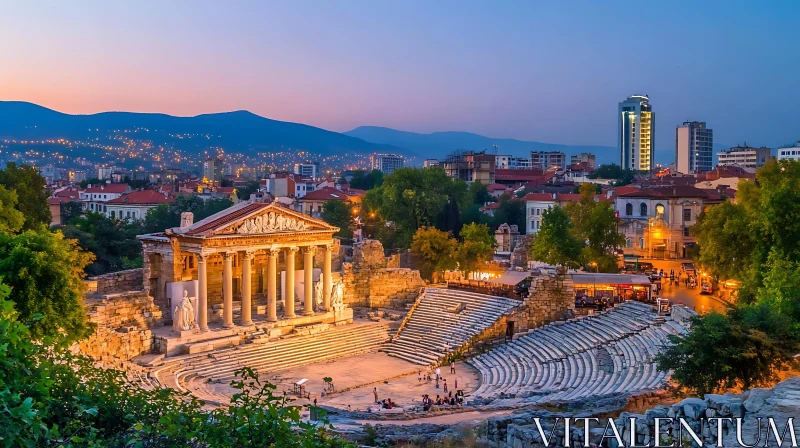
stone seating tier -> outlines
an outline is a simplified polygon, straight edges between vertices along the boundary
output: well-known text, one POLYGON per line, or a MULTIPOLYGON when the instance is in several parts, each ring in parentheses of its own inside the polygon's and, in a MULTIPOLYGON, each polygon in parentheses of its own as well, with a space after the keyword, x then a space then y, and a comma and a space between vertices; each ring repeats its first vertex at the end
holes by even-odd
POLYGON ((448 353, 458 348, 493 324, 502 316, 513 310, 521 302, 511 299, 447 288, 426 288, 417 305, 399 334, 392 343, 383 349, 387 354, 421 365, 433 364, 448 353))
POLYGON ((480 372, 481 384, 473 394, 476 402, 502 405, 516 403, 539 403, 561 400, 572 400, 617 393, 632 393, 662 386, 667 379, 669 373, 658 371, 653 360, 662 346, 669 343, 667 336, 686 333, 687 329, 674 320, 657 316, 648 306, 637 302, 628 302, 595 316, 583 317, 544 326, 468 362, 480 372), (610 359, 613 364, 610 370, 601 368, 601 359, 610 359))

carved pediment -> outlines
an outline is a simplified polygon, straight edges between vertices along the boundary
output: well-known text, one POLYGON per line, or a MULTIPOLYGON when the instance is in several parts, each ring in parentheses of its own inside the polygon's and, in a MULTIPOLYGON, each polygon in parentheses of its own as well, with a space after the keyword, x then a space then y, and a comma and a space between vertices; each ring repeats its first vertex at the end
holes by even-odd
POLYGON ((330 226, 312 219, 306 219, 301 216, 295 216, 275 210, 271 210, 252 216, 244 218, 214 234, 227 234, 250 235, 290 232, 300 232, 312 230, 329 230, 330 226))

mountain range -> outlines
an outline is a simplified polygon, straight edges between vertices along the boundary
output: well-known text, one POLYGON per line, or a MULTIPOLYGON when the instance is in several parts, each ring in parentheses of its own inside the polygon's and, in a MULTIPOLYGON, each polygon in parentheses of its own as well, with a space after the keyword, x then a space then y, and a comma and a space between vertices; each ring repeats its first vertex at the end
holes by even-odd
POLYGON ((237 152, 294 150, 323 155, 339 154, 345 151, 354 153, 391 152, 418 158, 442 158, 454 150, 482 150, 498 146, 498 153, 526 157, 530 151, 559 150, 571 155, 586 151, 596 154, 599 163, 610 163, 616 159, 616 148, 608 146, 575 146, 489 137, 467 132, 439 132, 424 134, 402 131, 383 127, 363 126, 344 133, 333 132, 312 126, 269 119, 246 111, 240 111, 206 114, 189 117, 181 117, 156 113, 108 112, 84 115, 66 114, 28 102, 0 101, 0 139, 34 140, 63 138, 75 141, 102 141, 125 130, 138 130, 155 144, 178 148, 190 152, 200 153, 214 146, 237 152))
POLYGON ((109 112, 86 115, 72 115, 59 112, 29 102, 0 101, 0 138, 19 139, 41 139, 64 138, 74 140, 94 139, 116 130, 148 129, 148 138, 159 144, 167 143, 188 151, 204 151, 210 146, 221 147, 228 151, 237 150, 244 152, 248 150, 304 150, 324 155, 334 154, 343 151, 366 153, 399 149, 388 145, 372 143, 357 138, 307 125, 268 119, 246 111, 239 111, 199 115, 192 117, 180 117, 155 113, 109 112), (186 138, 187 135, 208 135, 208 138, 186 138))
POLYGON ((498 153, 515 156, 527 156, 532 151, 564 151, 568 156, 584 152, 595 153, 598 163, 610 163, 615 161, 617 157, 617 148, 609 146, 579 146, 556 144, 500 138, 492 138, 468 132, 437 132, 425 134, 401 131, 383 127, 362 126, 344 133, 367 141, 408 149, 419 154, 424 154, 426 158, 443 158, 449 153, 456 150, 476 150, 491 149, 496 145, 498 153))

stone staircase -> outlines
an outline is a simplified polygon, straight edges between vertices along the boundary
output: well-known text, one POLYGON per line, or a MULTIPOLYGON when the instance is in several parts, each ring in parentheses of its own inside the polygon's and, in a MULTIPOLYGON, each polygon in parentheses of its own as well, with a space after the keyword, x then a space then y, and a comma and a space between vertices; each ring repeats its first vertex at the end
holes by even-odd
POLYGON ((386 353, 413 363, 422 365, 435 364, 446 354, 458 348, 493 324, 502 316, 511 311, 522 302, 511 299, 447 288, 426 288, 405 320, 401 329, 390 345, 383 348, 386 353))
POLYGON ((188 390, 200 398, 209 401, 229 400, 228 397, 215 396, 205 385, 210 381, 226 384, 235 378, 235 371, 244 367, 249 367, 261 374, 273 371, 289 369, 316 362, 329 360, 378 350, 389 338, 386 327, 381 323, 361 323, 336 327, 320 333, 298 336, 291 336, 276 340, 259 343, 250 343, 206 353, 168 358, 166 362, 151 374, 164 387, 170 387, 182 391, 188 390))
POLYGON ((491 403, 499 406, 520 403, 540 403, 553 401, 581 399, 618 393, 631 393, 661 387, 668 378, 668 373, 658 371, 653 360, 662 346, 669 343, 668 336, 683 334, 689 329, 668 317, 659 317, 646 305, 636 302, 628 302, 598 315, 574 319, 564 322, 555 322, 535 330, 511 342, 469 361, 481 374, 480 386, 472 395, 477 403, 491 403))

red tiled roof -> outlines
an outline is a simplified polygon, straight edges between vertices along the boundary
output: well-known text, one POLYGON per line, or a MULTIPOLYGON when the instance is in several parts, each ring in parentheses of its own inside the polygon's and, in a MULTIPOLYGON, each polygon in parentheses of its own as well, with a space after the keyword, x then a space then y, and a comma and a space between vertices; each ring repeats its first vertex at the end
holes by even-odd
POLYGON ((499 208, 500 204, 499 202, 492 202, 494 203, 490 203, 480 208, 479 210, 483 212, 483 211, 492 210, 499 208))
POLYGON ((54 194, 54 197, 66 199, 74 199, 76 200, 80 198, 80 193, 78 190, 74 190, 66 189, 68 190, 63 190, 58 192, 54 194))
POLYGON ((631 192, 618 195, 616 196, 620 197, 649 198, 672 198, 693 197, 714 199, 709 195, 708 191, 697 188, 693 186, 679 185, 673 186, 666 186, 646 188, 631 192))
POLYGON ((553 195, 549 193, 527 193, 522 199, 526 201, 554 202, 553 195))
POLYGON ((62 203, 63 202, 68 202, 65 198, 57 197, 51 197, 47 199, 48 206, 49 205, 58 205, 62 203))
POLYGON ((516 169, 495 169, 495 180, 514 181, 524 182, 536 180, 543 180, 547 178, 546 174, 543 170, 537 169, 524 170, 516 169))
POLYGON ((338 200, 346 201, 355 196, 360 196, 364 194, 364 190, 350 190, 344 191, 329 187, 324 187, 324 188, 309 192, 299 199, 301 201, 315 201, 338 200))
POLYGON ((218 193, 225 193, 230 194, 234 193, 235 187, 217 187, 215 191, 218 193))
POLYGON ((506 190, 508 186, 504 185, 495 183, 487 186, 487 190, 490 192, 493 192, 501 190, 506 190))
POLYGON ((121 196, 107 202, 107 204, 147 205, 154 204, 170 203, 174 202, 174 198, 165 196, 163 194, 153 190, 141 190, 139 191, 135 191, 121 196))
POLYGON ((557 193, 556 196, 556 201, 563 202, 576 202, 580 201, 581 197, 581 194, 573 193, 557 193))
POLYGON ((86 193, 125 193, 130 188, 128 184, 102 184, 104 185, 93 186, 85 190, 86 193))

